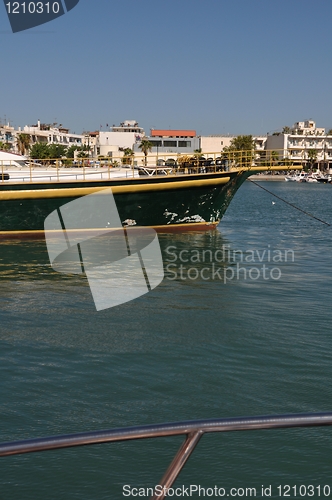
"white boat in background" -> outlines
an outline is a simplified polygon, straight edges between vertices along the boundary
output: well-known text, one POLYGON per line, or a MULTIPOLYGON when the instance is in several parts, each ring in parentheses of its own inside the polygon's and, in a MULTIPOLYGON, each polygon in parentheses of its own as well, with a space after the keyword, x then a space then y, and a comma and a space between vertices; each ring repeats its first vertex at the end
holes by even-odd
POLYGON ((307 182, 311 182, 318 183, 318 182, 323 183, 330 183, 331 181, 331 176, 323 173, 318 169, 314 172, 310 173, 307 177, 307 182))
POLYGON ((318 171, 310 173, 309 174, 303 171, 298 174, 290 175, 285 177, 285 181, 289 182, 291 181, 315 183, 331 183, 332 178, 331 175, 324 175, 320 170, 316 170, 318 171))
POLYGON ((308 175, 306 172, 302 171, 298 174, 290 175, 285 177, 285 181, 290 182, 290 181, 301 182, 307 182, 307 179, 308 175))
POLYGON ((18 168, 26 167, 28 164, 28 160, 25 156, 18 154, 12 153, 8 153, 10 152, 0 150, 0 169, 3 167, 7 168, 10 167, 20 167, 18 168))

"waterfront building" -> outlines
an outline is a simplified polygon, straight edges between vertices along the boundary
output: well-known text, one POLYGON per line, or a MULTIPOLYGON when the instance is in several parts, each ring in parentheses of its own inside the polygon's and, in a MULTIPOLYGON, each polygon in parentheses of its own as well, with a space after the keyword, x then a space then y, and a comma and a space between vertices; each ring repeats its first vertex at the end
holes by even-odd
MULTIPOLYGON (((227 147, 229 147, 233 139, 234 139, 238 136, 230 135, 212 135, 208 136, 200 136, 200 148, 203 154, 207 155, 210 153, 221 152, 227 147)), ((255 151, 264 151, 267 138, 267 136, 253 136, 255 147, 255 151)))
POLYGON ((135 147, 145 135, 144 129, 140 127, 137 121, 133 120, 126 120, 118 126, 113 125, 109 131, 100 131, 96 145, 96 156, 100 155, 103 156, 115 157, 123 155, 123 151, 128 148, 134 150, 135 147))
POLYGON ((15 142, 15 130, 9 123, 6 125, 1 125, 0 123, 0 142, 4 145, 6 149, 11 150, 12 150, 15 142))
MULTIPOLYGON (((153 147, 151 152, 154 154, 159 154, 163 155, 168 154, 191 154, 200 147, 199 141, 199 137, 197 137, 195 130, 159 129, 151 129, 150 134, 147 138, 151 143, 153 147)), ((138 148, 139 144, 136 145, 138 148)))
POLYGON ((40 143, 55 144, 62 145, 67 147, 74 146, 81 146, 82 142, 83 136, 79 134, 74 134, 69 132, 69 129, 63 127, 61 123, 57 128, 56 123, 52 124, 42 124, 39 119, 36 125, 26 125, 22 131, 20 126, 18 130, 19 131, 15 131, 15 137, 22 133, 30 135, 30 144, 40 143))
MULTIPOLYGON (((175 159, 180 155, 192 155, 200 146, 200 142, 195 130, 163 129, 151 129, 150 134, 151 135, 144 137, 153 145, 149 153, 152 156, 150 162, 148 156, 148 165, 154 163, 162 164, 166 161, 175 159)), ((135 143, 133 150, 135 155, 135 164, 140 165, 145 162, 144 155, 140 148, 140 140, 135 143)))
POLYGON ((208 154, 212 152, 220 152, 226 147, 230 146, 231 141, 236 136, 228 135, 227 136, 221 135, 212 135, 208 136, 200 136, 200 148, 203 154, 208 154))
POLYGON ((100 131, 96 131, 92 132, 83 132, 82 135, 82 144, 83 146, 87 146, 88 150, 88 156, 92 158, 96 157, 100 155, 100 151, 99 138, 100 131))
POLYGON ((332 133, 327 133, 325 129, 316 127, 316 123, 310 120, 295 123, 292 128, 284 127, 283 132, 275 132, 267 137, 266 145, 266 149, 271 150, 275 150, 278 154, 280 159, 290 159, 295 164, 306 164, 310 158, 314 158, 314 166, 327 170, 332 170, 332 133))

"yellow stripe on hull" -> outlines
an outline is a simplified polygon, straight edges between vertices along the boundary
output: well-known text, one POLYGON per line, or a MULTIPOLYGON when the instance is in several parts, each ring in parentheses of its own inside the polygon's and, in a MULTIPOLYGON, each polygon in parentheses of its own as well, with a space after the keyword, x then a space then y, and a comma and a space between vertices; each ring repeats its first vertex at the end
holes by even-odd
MULTIPOLYGON (((150 228, 154 229, 159 233, 165 233, 181 231, 203 231, 214 230, 220 221, 219 220, 215 222, 198 222, 179 224, 171 224, 148 226, 130 226, 130 229, 145 230, 143 229, 150 228)), ((0 240, 39 239, 44 239, 44 230, 24 230, 22 231, 0 231, 0 240)), ((94 233, 100 234, 100 229, 82 229, 80 230, 66 230, 67 232, 80 233, 80 236, 86 235, 87 239, 92 237, 94 233)), ((106 232, 114 233, 114 231, 120 231, 120 228, 112 229, 114 228, 101 228, 106 232)), ((55 238, 63 232, 61 231, 55 230, 48 233, 52 233, 55 238)), ((126 230, 126 227, 122 228, 126 230)))
POLYGON ((77 188, 63 188, 27 190, 0 191, 0 201, 16 200, 35 199, 60 198, 73 198, 87 195, 98 192, 102 194, 104 190, 111 189, 113 194, 118 194, 160 191, 193 188, 205 187, 223 185, 230 181, 230 176, 210 179, 202 179, 183 181, 167 182, 117 186, 113 185, 100 187, 100 186, 77 188))

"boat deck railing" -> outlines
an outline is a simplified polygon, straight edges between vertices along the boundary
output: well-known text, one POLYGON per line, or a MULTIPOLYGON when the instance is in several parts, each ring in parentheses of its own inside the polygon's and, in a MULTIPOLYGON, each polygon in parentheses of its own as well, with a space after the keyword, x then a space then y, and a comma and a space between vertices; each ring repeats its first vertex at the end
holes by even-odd
POLYGON ((185 438, 158 485, 162 487, 152 495, 152 500, 163 500, 167 494, 167 490, 171 488, 201 438, 205 434, 215 432, 245 431, 254 430, 325 426, 332 425, 332 412, 326 413, 292 414, 246 417, 227 418, 221 419, 189 421, 130 427, 99 431, 86 432, 77 434, 72 434, 10 442, 0 444, 0 457, 6 457, 14 455, 73 447, 105 443, 170 436, 184 435, 185 438))
POLYGON ((301 169, 307 164, 305 160, 295 162, 285 156, 284 151, 241 151, 236 151, 205 153, 194 153, 190 155, 170 154, 164 155, 149 155, 145 158, 135 156, 103 159, 84 158, 75 160, 66 158, 56 159, 30 159, 25 162, 12 160, 0 160, 0 182, 53 182, 67 180, 81 180, 100 179, 105 180, 117 177, 126 177, 130 178, 139 176, 168 175, 188 175, 202 173, 211 173, 248 170, 255 172, 261 172, 288 171, 301 169))

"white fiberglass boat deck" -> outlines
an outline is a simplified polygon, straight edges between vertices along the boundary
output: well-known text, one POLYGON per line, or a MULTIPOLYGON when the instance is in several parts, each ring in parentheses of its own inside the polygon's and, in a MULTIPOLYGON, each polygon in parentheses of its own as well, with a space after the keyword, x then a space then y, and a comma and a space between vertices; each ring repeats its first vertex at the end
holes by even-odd
MULTIPOLYGON (((130 178, 139 176, 138 171, 127 168, 101 168, 97 169, 87 168, 61 168, 57 169, 52 167, 48 168, 35 168, 30 170, 28 167, 24 168, 18 168, 12 167, 3 169, 3 174, 9 174, 9 180, 5 180, 2 182, 49 182, 59 181, 88 180, 106 180, 116 178, 130 178)), ((1 178, 1 171, 0 173, 0 180, 1 178)))

